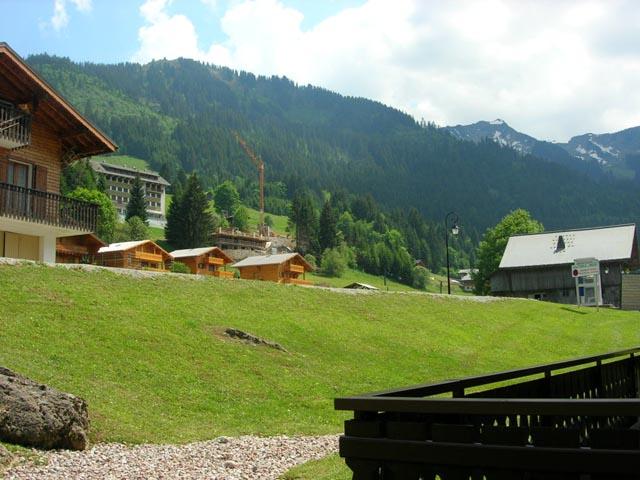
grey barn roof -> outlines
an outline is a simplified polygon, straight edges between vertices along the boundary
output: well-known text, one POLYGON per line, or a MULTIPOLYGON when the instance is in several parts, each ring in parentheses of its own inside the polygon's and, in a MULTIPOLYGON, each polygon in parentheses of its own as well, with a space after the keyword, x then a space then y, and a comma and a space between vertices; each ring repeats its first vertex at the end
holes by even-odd
POLYGON ((535 234, 514 236, 510 237, 499 267, 500 269, 569 264, 573 263, 575 259, 592 257, 602 261, 622 260, 631 259, 635 240, 635 224, 623 225, 585 229, 549 232, 535 234))

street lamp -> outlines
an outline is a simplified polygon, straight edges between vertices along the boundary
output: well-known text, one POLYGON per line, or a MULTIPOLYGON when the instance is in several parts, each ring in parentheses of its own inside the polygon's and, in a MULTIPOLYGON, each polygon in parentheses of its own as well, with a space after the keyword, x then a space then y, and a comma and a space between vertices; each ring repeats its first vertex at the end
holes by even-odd
POLYGON ((459 219, 457 214, 453 211, 448 213, 445 217, 445 244, 446 252, 447 274, 447 282, 448 294, 451 295, 450 276, 449 247, 448 242, 449 233, 449 229, 451 229, 451 235, 457 236, 459 232, 459 224, 458 226, 459 219), (452 226, 450 228, 449 226, 451 222, 452 226))

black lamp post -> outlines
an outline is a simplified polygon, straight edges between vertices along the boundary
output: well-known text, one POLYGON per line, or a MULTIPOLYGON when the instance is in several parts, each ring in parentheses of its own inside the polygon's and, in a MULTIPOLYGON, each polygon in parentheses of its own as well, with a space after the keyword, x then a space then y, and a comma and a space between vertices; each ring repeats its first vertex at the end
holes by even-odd
POLYGON ((448 213, 445 217, 445 244, 446 252, 447 274, 447 284, 448 294, 451 295, 450 278, 450 273, 449 250, 448 240, 449 232, 449 228, 451 228, 451 235, 458 235, 459 231, 459 227, 458 225, 459 219, 457 214, 453 211, 448 213), (448 226, 452 223, 451 227, 448 226))

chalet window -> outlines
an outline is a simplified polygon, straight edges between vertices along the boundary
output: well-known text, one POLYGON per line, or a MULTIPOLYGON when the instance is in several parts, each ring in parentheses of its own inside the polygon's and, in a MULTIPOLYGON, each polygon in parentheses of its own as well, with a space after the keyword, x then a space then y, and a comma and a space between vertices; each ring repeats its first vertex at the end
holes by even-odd
POLYGON ((7 175, 7 183, 13 185, 25 188, 31 188, 33 183, 33 166, 25 163, 10 160, 8 164, 7 175))
POLYGON ((203 263, 198 263, 198 267, 199 269, 203 269, 205 268, 203 263))

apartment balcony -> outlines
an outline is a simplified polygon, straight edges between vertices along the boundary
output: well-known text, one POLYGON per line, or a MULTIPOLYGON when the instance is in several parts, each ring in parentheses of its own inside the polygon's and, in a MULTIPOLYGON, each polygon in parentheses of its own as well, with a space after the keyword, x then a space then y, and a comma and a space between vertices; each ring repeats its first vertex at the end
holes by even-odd
POLYGON ((31 116, 7 102, 0 101, 0 147, 11 149, 17 149, 31 144, 31 116))
POLYGON ((94 232, 96 228, 98 215, 98 205, 87 202, 73 199, 54 193, 41 191, 12 185, 0 182, 0 221, 6 226, 11 227, 20 226, 27 227, 33 234, 37 234, 38 226, 45 227, 49 230, 54 229, 55 236, 63 236, 94 232))

